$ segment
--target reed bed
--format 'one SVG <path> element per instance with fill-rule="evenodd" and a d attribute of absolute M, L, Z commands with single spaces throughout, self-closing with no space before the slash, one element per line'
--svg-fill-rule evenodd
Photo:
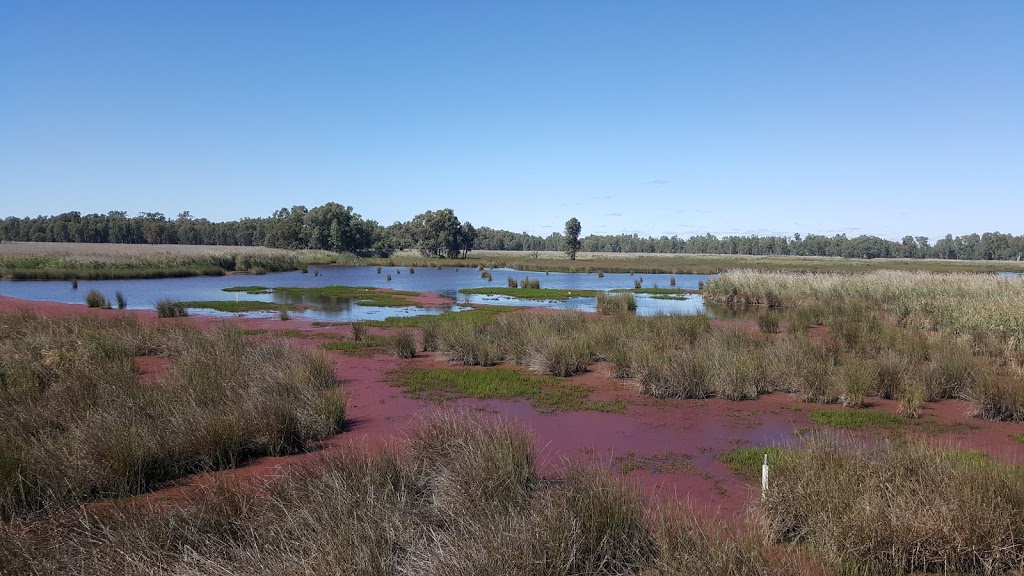
<path fill-rule="evenodd" d="M 977 417 L 1013 421 L 1024 420 L 1024 386 L 1007 381 L 1006 370 L 968 339 L 951 339 L 940 334 L 887 322 L 863 306 L 835 306 L 817 320 L 831 327 L 830 337 L 813 337 L 801 327 L 779 334 L 774 318 L 765 334 L 734 327 L 711 330 L 707 316 L 675 316 L 592 318 L 580 312 L 564 311 L 540 315 L 507 313 L 485 323 L 456 315 L 433 324 L 423 335 L 424 350 L 436 350 L 442 358 L 467 365 L 491 366 L 503 362 L 517 363 L 537 373 L 564 376 L 583 373 L 596 361 L 610 361 L 616 377 L 635 381 L 641 393 L 660 398 L 723 398 L 740 401 L 775 392 L 793 393 L 805 402 L 862 407 L 870 396 L 900 400 L 904 416 L 917 417 L 923 404 L 953 397 L 972 401 Z"/>
<path fill-rule="evenodd" d="M 172 505 L 149 507 L 114 503 L 0 525 L 0 573 L 175 574 L 268 575 L 274 574 L 479 575 L 535 576 L 645 574 L 759 574 L 822 574 L 821 570 L 803 554 L 767 545 L 750 528 L 728 528 L 697 518 L 684 508 L 646 519 L 637 494 L 607 472 L 575 464 L 555 478 L 538 475 L 532 438 L 522 429 L 502 421 L 484 421 L 465 414 L 442 413 L 418 424 L 400 445 L 369 452 L 357 450 L 248 484 L 215 483 Z"/>
<path fill-rule="evenodd" d="M 18 280 L 150 278 L 219 275 L 232 271 L 258 273 L 301 269 L 310 264 L 325 264 L 339 261 L 340 255 L 324 251 L 292 251 L 260 247 L 166 245 L 79 244 L 75 243 L 22 243 L 0 243 L 0 277 Z"/>
<path fill-rule="evenodd" d="M 959 335 L 971 335 L 994 331 L 1006 337 L 1012 347 L 1024 349 L 1024 278 L 974 274 L 942 274 L 919 272 L 880 271 L 863 274 L 805 274 L 733 270 L 708 280 L 704 286 L 704 298 L 709 302 L 737 305 L 761 305 L 795 307 L 817 306 L 856 302 L 891 311 L 901 321 L 933 326 Z"/>
<path fill-rule="evenodd" d="M 274 342 L 246 342 L 240 331 L 226 325 L 207 332 L 179 324 L 143 325 L 134 320 L 48 319 L 23 314 L 0 316 L 0 517 L 12 518 L 36 510 L 51 510 L 102 497 L 140 493 L 190 473 L 231 467 L 252 456 L 300 451 L 305 442 L 330 437 L 340 428 L 346 406 L 337 391 L 339 384 L 324 356 Z M 140 379 L 136 357 L 168 358 L 166 372 L 153 379 Z"/>

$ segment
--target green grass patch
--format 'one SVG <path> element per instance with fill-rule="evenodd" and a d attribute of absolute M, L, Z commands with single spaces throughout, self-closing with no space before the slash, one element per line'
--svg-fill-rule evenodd
<path fill-rule="evenodd" d="M 817 409 L 811 411 L 811 419 L 817 423 L 842 428 L 882 428 L 900 426 L 914 423 L 905 417 L 888 413 L 865 411 L 844 411 L 828 409 Z"/>
<path fill-rule="evenodd" d="M 464 294 L 495 295 L 505 296 L 531 300 L 567 300 L 574 297 L 595 297 L 598 290 L 573 290 L 538 288 L 485 287 L 480 288 L 468 288 L 460 289 L 459 292 Z"/>
<path fill-rule="evenodd" d="M 197 309 L 210 309 L 223 312 L 234 313 L 240 313 L 262 311 L 272 311 L 276 312 L 282 309 L 289 310 L 293 308 L 289 305 L 270 302 L 252 301 L 185 301 L 180 303 L 183 307 Z"/>
<path fill-rule="evenodd" d="M 625 401 L 618 399 L 611 401 L 587 401 L 589 392 L 584 386 L 569 383 L 561 378 L 524 373 L 507 368 L 472 369 L 443 368 L 405 369 L 393 372 L 393 385 L 404 387 L 409 394 L 434 401 L 442 401 L 466 397 L 484 399 L 506 399 L 521 398 L 529 400 L 538 411 L 548 412 L 589 410 L 605 412 L 623 412 L 626 407 Z"/>
<path fill-rule="evenodd" d="M 398 307 L 419 306 L 405 297 L 417 296 L 421 293 L 410 291 L 379 291 L 375 288 L 369 287 L 360 287 L 338 286 L 331 286 L 311 288 L 289 287 L 281 287 L 273 289 L 275 293 L 297 296 L 305 296 L 336 300 L 353 300 L 357 304 L 363 306 L 392 307 Z"/>
<path fill-rule="evenodd" d="M 223 288 L 222 291 L 229 292 L 243 292 L 249 294 L 270 294 L 274 289 L 262 286 L 237 286 L 235 287 L 231 287 Z"/>
<path fill-rule="evenodd" d="M 348 353 L 352 353 L 360 351 L 367 347 L 363 342 L 349 341 L 339 341 L 341 340 L 325 343 L 320 345 L 321 348 L 326 350 L 337 351 Z"/>
<path fill-rule="evenodd" d="M 391 328 L 411 328 L 427 326 L 456 320 L 467 321 L 480 325 L 492 324 L 498 315 L 522 309 L 524 307 L 514 306 L 480 305 L 467 310 L 454 312 L 448 311 L 438 315 L 423 315 L 403 317 L 393 317 L 381 320 L 367 320 L 362 322 L 367 326 Z"/>
<path fill-rule="evenodd" d="M 793 451 L 773 446 L 756 446 L 758 447 L 740 448 L 719 454 L 718 459 L 724 463 L 736 474 L 742 478 L 749 480 L 753 480 L 760 477 L 765 454 L 768 455 L 769 466 L 780 458 L 784 457 Z"/>
<path fill-rule="evenodd" d="M 1018 442 L 1024 443 L 1024 433 L 1019 434 L 1011 435 L 1012 439 Z"/>

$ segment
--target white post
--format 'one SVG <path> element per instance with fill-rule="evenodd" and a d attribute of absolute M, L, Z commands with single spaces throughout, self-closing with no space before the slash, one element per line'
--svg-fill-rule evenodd
<path fill-rule="evenodd" d="M 762 492 L 761 491 L 762 500 L 766 498 L 766 494 L 768 486 L 768 456 L 765 452 L 762 468 L 762 480 L 761 484 Z"/>

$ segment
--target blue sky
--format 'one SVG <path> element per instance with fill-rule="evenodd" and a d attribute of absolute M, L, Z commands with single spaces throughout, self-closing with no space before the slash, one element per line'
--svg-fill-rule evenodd
<path fill-rule="evenodd" d="M 244 1 L 104 2 L 0 0 L 0 216 L 120 210 L 191 214 L 217 220 L 268 215 L 278 207 L 338 202 L 384 224 L 446 206 L 474 224 L 547 235 L 575 215 L 585 233 L 700 234 L 868 233 L 889 237 L 996 231 L 1024 234 L 1024 1 L 751 2 L 264 2 Z"/>

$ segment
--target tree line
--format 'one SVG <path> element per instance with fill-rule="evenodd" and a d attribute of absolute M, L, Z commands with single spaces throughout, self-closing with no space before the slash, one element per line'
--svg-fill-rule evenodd
<path fill-rule="evenodd" d="M 861 258 L 929 258 L 974 260 L 1020 260 L 1024 254 L 1024 236 L 994 232 L 957 236 L 947 235 L 931 244 L 928 237 L 907 235 L 899 242 L 868 235 L 848 237 L 844 234 L 829 236 L 815 234 L 784 236 L 695 236 L 685 239 L 676 236 L 642 237 L 635 234 L 597 235 L 572 239 L 572 233 L 579 234 L 579 221 L 574 218 L 567 222 L 567 234 L 556 232 L 546 236 L 475 226 L 459 220 L 452 208 L 424 212 L 410 220 L 385 226 L 355 213 L 352 207 L 331 202 L 311 209 L 301 205 L 279 209 L 266 218 L 243 218 L 236 221 L 214 222 L 183 212 L 173 219 L 155 211 L 129 216 L 125 211 L 83 215 L 74 211 L 53 216 L 9 217 L 0 222 L 0 241 L 12 241 L 263 246 L 293 249 L 320 249 L 364 255 L 387 256 L 400 249 L 416 249 L 426 256 L 448 258 L 465 257 L 470 250 L 565 251 L 568 244 L 576 251 L 699 254 L 795 255 Z"/>

